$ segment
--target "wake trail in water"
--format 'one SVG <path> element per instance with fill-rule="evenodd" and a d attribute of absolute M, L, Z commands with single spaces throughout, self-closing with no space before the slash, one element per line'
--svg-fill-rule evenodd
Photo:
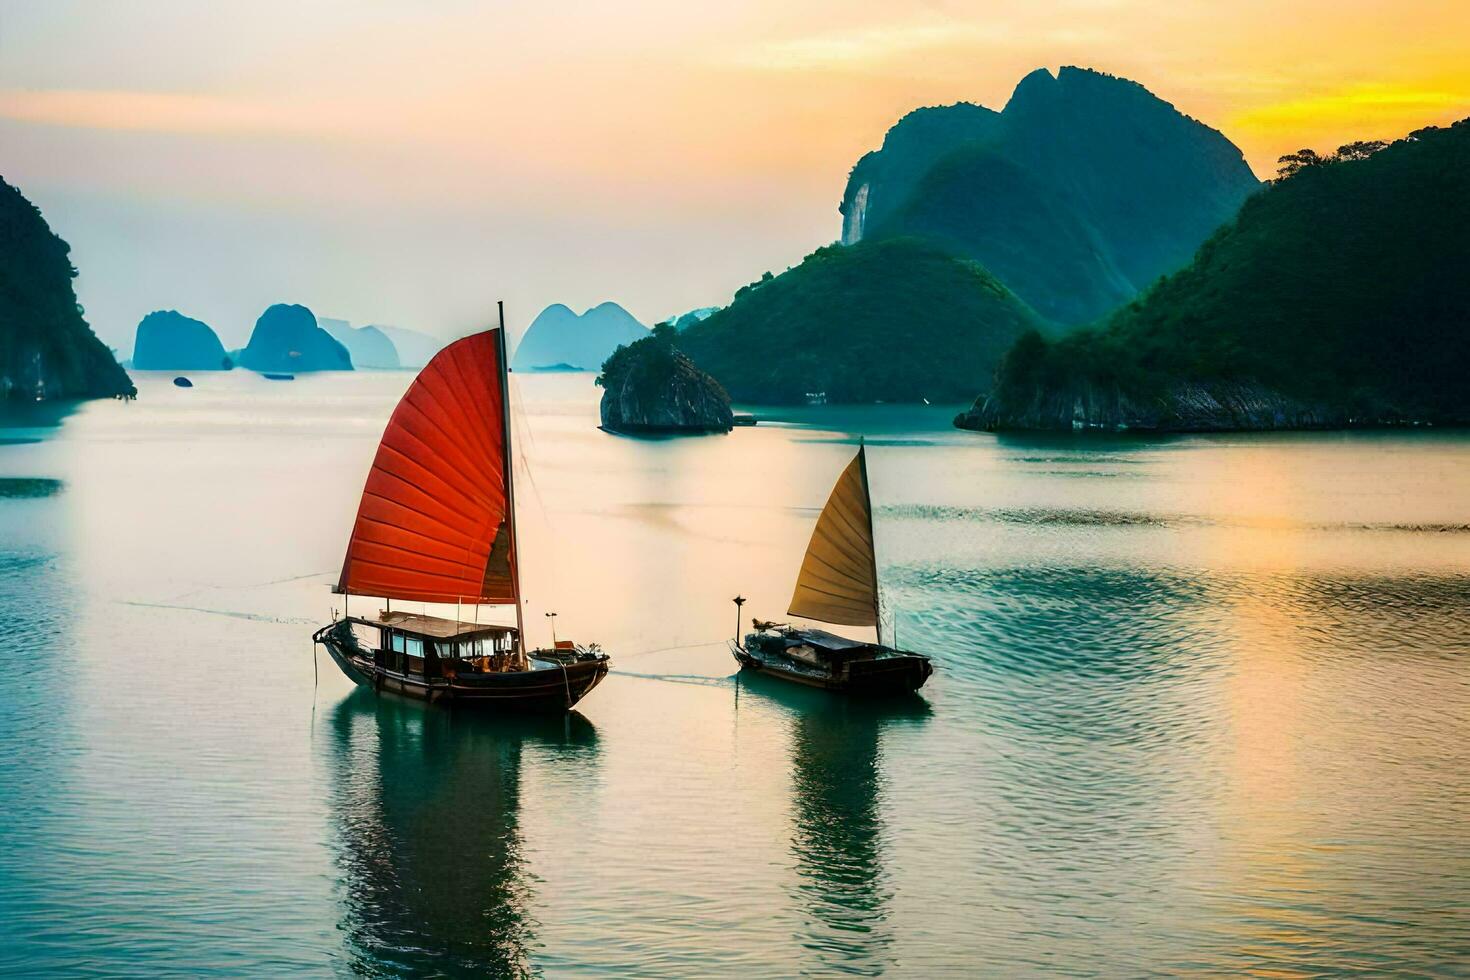
<path fill-rule="evenodd" d="M 710 687 L 726 687 L 733 686 L 733 677 L 713 677 L 698 675 L 653 674 L 623 671 L 615 669 L 611 671 L 621 676 L 680 684 Z"/>
<path fill-rule="evenodd" d="M 158 603 L 130 600 L 116 600 L 119 604 L 138 607 L 187 611 L 257 622 L 298 625 L 314 625 L 314 620 L 296 617 L 279 617 L 250 613 L 178 604 Z"/>

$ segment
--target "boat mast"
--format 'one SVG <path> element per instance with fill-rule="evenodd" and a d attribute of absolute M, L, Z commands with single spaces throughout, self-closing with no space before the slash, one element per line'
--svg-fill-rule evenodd
<path fill-rule="evenodd" d="M 503 463 L 506 486 L 506 521 L 508 537 L 508 563 L 515 603 L 517 633 L 522 656 L 527 655 L 518 576 L 518 558 L 514 494 L 513 457 L 511 450 L 511 405 L 508 376 L 509 372 L 503 299 L 497 302 L 499 328 L 497 336 L 501 381 L 503 428 Z"/>
<path fill-rule="evenodd" d="M 860 467 L 862 487 L 865 498 L 868 527 L 868 536 L 870 544 L 869 556 L 874 586 L 874 604 L 875 634 L 878 645 L 882 645 L 881 609 L 879 583 L 876 559 L 876 539 L 873 532 L 872 505 L 866 462 L 864 439 L 860 435 L 860 446 L 858 456 Z"/>

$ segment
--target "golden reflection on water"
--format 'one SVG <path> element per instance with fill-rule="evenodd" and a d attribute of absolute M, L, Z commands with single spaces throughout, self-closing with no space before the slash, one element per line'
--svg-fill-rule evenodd
<path fill-rule="evenodd" d="M 997 438 L 948 429 L 945 410 L 796 410 L 789 421 L 702 440 L 621 440 L 593 428 L 596 392 L 585 377 L 531 379 L 522 500 L 530 638 L 548 642 L 553 609 L 559 635 L 606 646 L 615 671 L 580 707 L 585 726 L 482 726 L 454 714 L 357 696 L 325 659 L 315 677 L 307 637 L 322 621 L 373 445 L 406 375 L 311 378 L 280 387 L 232 372 L 182 390 L 150 378 L 138 403 L 87 406 L 65 421 L 60 437 L 0 451 L 0 478 L 58 480 L 54 494 L 0 499 L 0 612 L 25 641 L 0 679 L 7 802 L 25 823 L 0 830 L 0 919 L 26 927 L 7 947 L 61 970 L 83 954 L 104 969 L 186 973 L 189 957 L 245 972 L 527 971 L 560 975 L 1026 974 L 1335 973 L 1357 966 L 1433 974 L 1470 945 L 1460 912 L 1470 888 L 1466 777 L 1470 769 L 1470 532 L 1470 441 L 1436 433 L 1090 440 Z M 727 650 L 737 592 L 750 598 L 745 615 L 781 615 L 815 514 L 861 431 L 868 437 L 883 585 L 903 638 L 937 658 L 919 715 L 868 713 L 840 699 L 738 682 Z"/>

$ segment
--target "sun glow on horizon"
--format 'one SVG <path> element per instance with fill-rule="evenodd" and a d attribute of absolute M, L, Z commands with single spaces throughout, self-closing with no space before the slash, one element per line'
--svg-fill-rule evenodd
<path fill-rule="evenodd" d="M 631 5 L 592 0 L 571 11 L 447 4 L 428 9 L 337 3 L 194 4 L 162 0 L 144 17 L 122 0 L 39 5 L 9 5 L 0 46 L 0 137 L 6 145 L 6 177 L 29 191 L 76 249 L 83 299 L 109 342 L 118 342 L 159 290 L 144 268 L 102 276 L 94 256 L 144 246 L 138 260 L 196 262 L 200 225 L 261 249 L 289 224 L 310 261 L 288 250 L 256 269 L 260 283 L 209 287 L 278 297 L 295 284 L 328 315 L 447 326 L 483 300 L 447 274 L 425 283 L 426 271 L 460 260 L 515 285 L 511 305 L 530 312 L 556 300 L 583 307 L 614 297 L 647 322 L 716 302 L 768 269 L 779 271 L 839 235 L 837 204 L 849 169 L 905 111 L 964 100 L 1000 109 L 1025 73 L 1072 63 L 1129 78 L 1232 139 L 1261 178 L 1273 175 L 1277 156 L 1307 146 L 1326 152 L 1352 139 L 1390 138 L 1470 114 L 1470 10 L 1445 0 L 1409 0 L 1388 11 L 1370 0 L 1309 0 L 1286 9 L 1265 0 L 1165 6 L 1140 0 L 1059 0 L 1023 7 L 985 3 L 939 8 L 882 0 L 703 8 L 653 0 Z"/>

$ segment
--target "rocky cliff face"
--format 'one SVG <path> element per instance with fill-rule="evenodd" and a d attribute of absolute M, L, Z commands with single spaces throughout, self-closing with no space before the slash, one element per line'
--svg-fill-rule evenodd
<path fill-rule="evenodd" d="M 1260 186 L 1237 148 L 1218 132 L 1182 114 L 1134 82 L 1085 69 L 1065 66 L 1055 75 L 1039 69 L 1024 78 L 1001 113 L 968 104 L 917 110 L 891 128 L 882 148 L 862 158 L 851 173 L 842 204 L 844 244 L 878 237 L 915 236 L 981 263 L 1040 314 L 1060 324 L 1088 323 L 1129 299 L 1160 276 L 1185 265 L 1197 247 Z"/>
<path fill-rule="evenodd" d="M 1413 424 L 1411 417 L 1387 404 L 1364 405 L 1353 408 L 1304 401 L 1256 383 L 1176 381 L 1150 396 L 1130 395 L 1114 384 L 1096 384 L 1081 380 L 1065 385 L 1033 385 L 1020 390 L 981 396 L 971 408 L 954 419 L 957 428 L 979 430 L 1212 432 L 1323 429 Z"/>
<path fill-rule="evenodd" d="M 172 310 L 151 312 L 140 321 L 135 338 L 133 366 L 140 370 L 229 370 L 233 365 L 217 335 L 207 324 Z"/>
<path fill-rule="evenodd" d="M 853 244 L 862 239 L 867 229 L 879 226 L 903 204 L 926 173 L 945 156 L 970 143 L 993 139 L 1001 131 L 1000 114 L 982 106 L 963 102 L 948 106 L 919 108 L 905 115 L 886 134 L 881 148 L 862 157 L 852 170 L 839 210 L 843 217 L 842 244 Z"/>
<path fill-rule="evenodd" d="M 301 305 L 276 304 L 268 308 L 257 321 L 248 345 L 240 353 L 239 365 L 254 371 L 290 373 L 329 370 L 351 370 L 353 366 L 348 350 L 319 326 L 312 311 Z"/>
<path fill-rule="evenodd" d="M 698 369 L 686 355 L 672 348 L 662 336 L 656 335 L 618 350 L 605 364 L 603 375 L 598 379 L 605 389 L 600 408 L 602 427 L 613 431 L 628 432 L 729 432 L 733 426 L 730 398 L 721 385 L 706 373 Z"/>
<path fill-rule="evenodd" d="M 71 282 L 78 272 L 71 266 L 68 244 L 52 232 L 39 211 L 14 187 L 0 179 L 0 400 L 56 400 L 135 395 L 135 387 L 109 350 L 98 339 L 84 319 Z"/>

